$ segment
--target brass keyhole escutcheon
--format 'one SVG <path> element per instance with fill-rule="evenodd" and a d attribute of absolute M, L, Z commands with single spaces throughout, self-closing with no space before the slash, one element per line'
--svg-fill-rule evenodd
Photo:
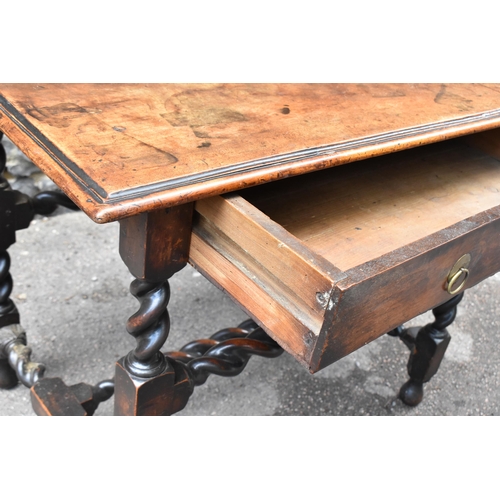
<path fill-rule="evenodd" d="M 460 292 L 464 287 L 469 275 L 469 269 L 468 269 L 471 259 L 470 254 L 465 254 L 455 263 L 448 275 L 445 287 L 449 294 L 454 295 Z"/>

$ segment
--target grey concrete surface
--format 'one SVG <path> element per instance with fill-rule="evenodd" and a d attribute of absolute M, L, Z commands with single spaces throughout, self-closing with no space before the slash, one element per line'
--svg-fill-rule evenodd
<path fill-rule="evenodd" d="M 206 384 L 196 389 L 186 408 L 177 415 L 436 415 L 500 415 L 500 386 L 498 338 L 500 305 L 499 299 L 500 275 L 495 275 L 468 292 L 460 305 L 456 322 L 449 328 L 452 340 L 438 374 L 425 386 L 424 401 L 416 408 L 405 407 L 397 398 L 398 389 L 406 380 L 407 348 L 397 339 L 384 336 L 312 376 L 288 354 L 272 360 L 253 357 L 242 374 L 233 378 L 210 376 Z M 127 292 L 131 277 L 118 255 L 118 224 L 96 225 L 81 213 L 71 213 L 51 218 L 34 220 L 30 228 L 17 233 L 17 243 L 10 248 L 15 285 L 12 296 L 18 305 L 33 353 L 32 359 L 46 364 L 46 375 L 60 377 L 68 384 L 84 381 L 92 384 L 113 376 L 115 361 L 134 347 L 134 339 L 125 332 L 125 321 L 137 308 L 137 301 Z M 223 293 L 188 266 L 171 280 L 172 296 L 169 309 L 173 326 L 165 349 L 174 350 L 190 340 L 206 337 L 223 327 L 235 325 L 246 318 L 245 314 Z M 27 388 L 20 385 L 14 389 L 0 391 L 0 415 L 33 415 Z M 113 402 L 109 401 L 100 406 L 95 415 L 113 415 Z M 419 325 L 429 321 L 433 317 L 427 313 L 408 324 Z"/>

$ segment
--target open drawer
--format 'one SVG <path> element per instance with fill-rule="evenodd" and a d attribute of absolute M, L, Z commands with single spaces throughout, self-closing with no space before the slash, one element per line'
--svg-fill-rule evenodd
<path fill-rule="evenodd" d="M 500 163 L 490 149 L 499 133 L 495 130 L 484 134 L 433 144 L 287 179 L 226 195 L 197 201 L 189 261 L 202 273 L 229 293 L 273 338 L 312 372 L 317 371 L 410 319 L 450 299 L 458 288 L 466 289 L 500 270 Z M 464 254 L 468 256 L 450 275 L 455 264 Z"/>

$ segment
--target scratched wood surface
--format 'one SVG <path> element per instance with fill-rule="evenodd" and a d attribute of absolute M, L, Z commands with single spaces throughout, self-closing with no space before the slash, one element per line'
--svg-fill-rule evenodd
<path fill-rule="evenodd" d="M 0 128 L 96 222 L 107 222 L 154 209 L 176 205 L 293 175 L 301 174 L 460 135 L 500 126 L 500 85 L 422 84 L 188 84 L 122 85 L 100 84 L 0 84 Z"/>

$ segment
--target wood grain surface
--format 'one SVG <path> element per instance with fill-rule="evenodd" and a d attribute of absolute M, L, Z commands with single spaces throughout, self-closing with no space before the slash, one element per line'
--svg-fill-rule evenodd
<path fill-rule="evenodd" d="M 453 137 L 489 129 L 500 125 L 500 85 L 425 84 L 121 84 L 1 84 L 0 89 L 0 129 L 43 170 L 96 222 L 108 222 L 143 212 L 180 204 L 246 187 Z"/>
<path fill-rule="evenodd" d="M 374 259 L 500 204 L 500 162 L 481 151 L 470 147 L 457 139 L 360 162 L 355 170 L 346 165 L 331 171 L 323 171 L 303 177 L 289 179 L 280 183 L 278 190 L 271 184 L 239 192 L 246 199 L 292 234 L 308 245 L 310 249 L 328 260 L 344 271 Z"/>

